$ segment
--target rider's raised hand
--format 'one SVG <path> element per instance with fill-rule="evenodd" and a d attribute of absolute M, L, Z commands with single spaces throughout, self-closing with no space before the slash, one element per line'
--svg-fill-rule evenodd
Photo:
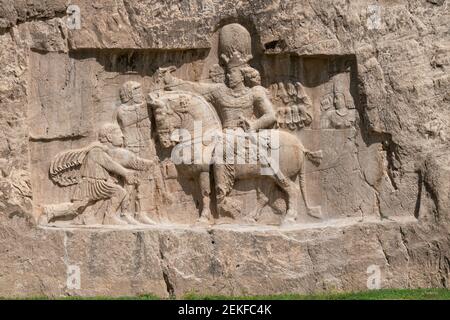
<path fill-rule="evenodd" d="M 250 120 L 246 118 L 241 116 L 239 119 L 238 126 L 242 127 L 244 130 L 245 131 L 251 131 L 255 130 L 255 122 Z"/>

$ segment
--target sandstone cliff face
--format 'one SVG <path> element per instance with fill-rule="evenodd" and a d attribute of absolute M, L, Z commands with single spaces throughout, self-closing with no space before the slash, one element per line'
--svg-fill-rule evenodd
<path fill-rule="evenodd" d="M 204 293 L 243 294 L 297 292 L 310 292 L 330 289 L 351 290 L 365 288 L 368 265 L 379 265 L 383 271 L 382 287 L 448 286 L 450 264 L 449 237 L 450 192 L 450 9 L 448 0 L 378 1 L 378 9 L 371 9 L 372 1 L 284 1 L 270 0 L 248 1 L 181 1 L 125 0 L 117 2 L 80 0 L 73 3 L 80 7 L 81 29 L 71 29 L 67 24 L 67 1 L 52 0 L 14 1 L 2 0 L 0 4 L 0 169 L 0 295 L 126 294 L 153 293 L 163 296 L 178 295 L 194 290 Z M 330 206 L 356 222 L 348 226 L 330 219 L 322 225 L 293 229 L 224 227 L 212 230 L 183 228 L 154 228 L 139 230 L 97 230 L 37 228 L 36 204 L 52 190 L 51 199 L 65 198 L 48 182 L 43 183 L 50 158 L 63 147 L 77 148 L 91 138 L 91 128 L 109 115 L 104 112 L 117 96 L 111 97 L 124 77 L 139 76 L 147 86 L 155 85 L 151 76 L 159 66 L 172 63 L 180 68 L 179 74 L 192 81 L 204 78 L 207 58 L 214 53 L 215 36 L 221 27 L 232 22 L 240 23 L 250 31 L 256 60 L 267 88 L 282 59 L 298 60 L 313 70 L 321 70 L 321 58 L 326 57 L 326 63 L 339 65 L 341 59 L 353 62 L 350 78 L 359 120 L 356 136 L 349 152 L 355 156 L 347 170 L 333 172 L 315 184 L 345 180 L 347 172 L 358 172 L 350 186 L 322 187 L 331 195 Z M 66 286 L 67 265 L 81 265 L 81 289 L 71 289 Z M 104 105 L 102 112 L 94 113 L 88 105 Z M 186 224 L 190 219 L 178 211 L 173 214 Z M 191 203 L 187 211 L 194 212 L 195 204 Z M 58 127 L 47 125 L 60 122 Z"/>

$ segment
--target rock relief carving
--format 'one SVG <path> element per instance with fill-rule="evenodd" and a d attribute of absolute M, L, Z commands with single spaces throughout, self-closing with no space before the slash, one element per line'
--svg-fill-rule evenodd
<path fill-rule="evenodd" d="M 155 146 L 151 136 L 151 117 L 152 115 L 144 96 L 141 84 L 135 81 L 127 81 L 122 86 L 120 90 L 120 97 L 121 103 L 117 109 L 113 120 L 118 123 L 123 133 L 124 139 L 124 148 L 138 156 L 147 159 L 152 159 L 158 162 Z M 170 201 L 166 192 L 161 172 L 156 166 L 154 172 L 140 176 L 140 183 L 136 184 L 129 184 L 125 186 L 129 195 L 128 201 L 129 201 L 128 209 L 135 212 L 140 222 L 153 225 L 154 221 L 144 212 L 152 212 L 155 217 L 156 203 L 159 197 Z"/>
<path fill-rule="evenodd" d="M 208 69 L 209 81 L 188 81 L 174 75 L 177 69 L 173 67 L 159 68 L 155 74 L 155 83 L 163 84 L 162 88 L 147 88 L 148 95 L 144 96 L 142 83 L 134 81 L 125 81 L 119 89 L 120 103 L 113 115 L 112 122 L 101 126 L 97 141 L 83 148 L 65 151 L 54 156 L 49 169 L 50 179 L 60 187 L 75 186 L 69 202 L 45 205 L 40 220 L 42 224 L 60 220 L 67 220 L 83 224 L 154 224 L 159 205 L 172 202 L 166 186 L 166 179 L 193 179 L 200 194 L 198 221 L 200 225 L 214 224 L 216 219 L 226 216 L 237 221 L 256 222 L 260 217 L 243 212 L 241 202 L 230 195 L 237 181 L 255 181 L 260 178 L 272 180 L 285 196 L 286 204 L 282 224 L 292 224 L 303 214 L 318 219 L 323 218 L 320 206 L 312 205 L 307 193 L 305 168 L 308 162 L 317 167 L 322 161 L 322 151 L 318 148 L 307 149 L 295 132 L 311 127 L 314 120 L 314 103 L 300 80 L 276 81 L 267 89 L 263 86 L 260 72 L 250 65 L 252 54 L 250 33 L 237 23 L 223 26 L 219 34 L 219 62 Z M 322 129 L 343 129 L 353 127 L 356 119 L 353 102 L 348 99 L 349 94 L 334 79 L 332 91 L 320 98 L 321 118 L 317 120 Z M 171 160 L 158 157 L 156 145 L 165 150 L 170 150 Z M 299 205 L 302 201 L 306 210 L 302 212 Z"/>
<path fill-rule="evenodd" d="M 240 164 L 223 157 L 224 153 L 228 157 L 227 146 L 234 146 L 237 137 L 244 137 L 249 139 L 250 149 L 262 144 L 259 140 L 261 135 L 248 133 L 258 133 L 274 128 L 277 120 L 273 106 L 266 89 L 260 86 L 261 79 L 258 71 L 251 67 L 248 63 L 251 58 L 251 53 L 248 31 L 241 26 L 233 24 L 224 27 L 221 31 L 220 44 L 221 58 L 224 63 L 226 71 L 226 83 L 207 83 L 186 81 L 172 76 L 173 67 L 160 71 L 168 90 L 182 90 L 200 95 L 216 109 L 222 123 L 217 120 L 216 127 L 222 128 L 223 134 L 212 150 L 213 171 L 218 212 L 234 217 L 240 215 L 240 204 L 228 197 L 236 179 L 260 176 L 261 167 L 255 165 Z M 304 167 L 303 163 L 306 158 L 320 164 L 321 153 L 308 151 L 296 137 L 286 132 L 271 129 L 279 136 L 279 156 L 291 159 L 290 161 L 279 161 L 283 165 L 279 167 L 277 159 L 273 159 L 266 155 L 260 155 L 258 160 L 262 161 L 273 173 L 269 175 L 287 195 L 288 199 L 287 211 L 285 221 L 294 222 L 297 214 L 298 188 L 294 183 L 296 177 L 300 174 L 300 184 L 303 197 L 307 206 L 307 213 L 316 217 L 320 217 L 320 208 L 313 208 L 308 204 L 302 171 Z M 155 107 L 156 121 L 162 143 L 168 145 L 168 135 L 176 122 L 170 115 L 183 113 L 192 118 L 191 122 L 206 123 L 217 118 L 208 113 L 212 110 L 204 107 L 202 112 L 197 112 L 198 107 L 181 102 L 174 108 L 160 98 L 167 94 L 163 92 L 158 96 L 150 96 L 149 101 Z M 203 200 L 203 209 L 200 221 L 210 221 L 210 213 L 208 209 L 210 190 L 202 190 Z M 199 181 L 206 180 L 200 185 L 209 186 L 209 172 L 201 172 Z M 178 94 L 181 100 L 182 94 Z M 183 130 L 189 129 L 183 126 Z"/>
<path fill-rule="evenodd" d="M 86 209 L 94 205 L 97 207 L 97 223 L 119 225 L 130 224 L 137 224 L 135 218 L 129 214 L 127 209 L 129 194 L 125 185 L 135 185 L 139 183 L 137 172 L 147 172 L 155 161 L 141 158 L 123 147 L 123 133 L 117 124 L 106 123 L 99 131 L 97 141 L 81 149 L 64 151 L 55 156 L 49 170 L 50 178 L 61 187 L 77 185 L 70 202 L 46 206 L 39 222 L 44 224 L 54 220 L 65 218 L 74 218 L 83 214 Z"/>
<path fill-rule="evenodd" d="M 321 129 L 344 129 L 354 127 L 356 119 L 356 111 L 352 99 L 341 86 L 339 82 L 335 82 L 333 88 L 333 92 L 323 96 L 321 100 L 321 109 L 322 113 L 321 118 Z"/>
<path fill-rule="evenodd" d="M 271 86 L 271 91 L 273 92 L 274 100 L 279 102 L 283 105 L 277 109 L 277 124 L 279 128 L 286 128 L 290 130 L 299 130 L 305 127 L 309 127 L 312 122 L 312 102 L 305 92 L 304 88 L 300 82 L 294 82 L 296 83 L 290 82 L 279 82 Z"/>

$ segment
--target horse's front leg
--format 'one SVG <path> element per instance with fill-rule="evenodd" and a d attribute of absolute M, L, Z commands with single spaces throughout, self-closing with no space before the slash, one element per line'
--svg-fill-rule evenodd
<path fill-rule="evenodd" d="M 210 175 L 209 171 L 202 171 L 199 175 L 199 184 L 201 193 L 202 201 L 202 208 L 198 222 L 203 223 L 208 223 L 212 220 L 212 216 L 210 208 L 211 196 Z"/>

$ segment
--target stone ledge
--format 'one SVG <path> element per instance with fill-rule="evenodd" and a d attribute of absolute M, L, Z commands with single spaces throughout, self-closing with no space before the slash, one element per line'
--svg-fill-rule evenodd
<path fill-rule="evenodd" d="M 13 296 L 110 295 L 114 296 L 152 293 L 162 297 L 179 296 L 188 293 L 239 295 L 248 294 L 305 293 L 333 290 L 366 290 L 368 266 L 375 265 L 381 269 L 381 288 L 447 286 L 449 257 L 444 257 L 449 251 L 449 232 L 438 226 L 422 224 L 411 218 L 404 218 L 399 221 L 370 221 L 359 223 L 348 221 L 337 224 L 324 223 L 306 228 L 299 227 L 283 228 L 221 225 L 209 229 L 166 226 L 152 226 L 138 229 L 78 228 L 57 228 L 45 227 L 14 235 L 16 245 L 12 246 L 10 241 L 4 241 L 7 229 L 0 230 L 1 241 L 10 246 L 4 250 L 0 269 L 0 296 Z M 67 271 L 70 265 L 80 269 L 80 289 L 67 288 Z"/>

